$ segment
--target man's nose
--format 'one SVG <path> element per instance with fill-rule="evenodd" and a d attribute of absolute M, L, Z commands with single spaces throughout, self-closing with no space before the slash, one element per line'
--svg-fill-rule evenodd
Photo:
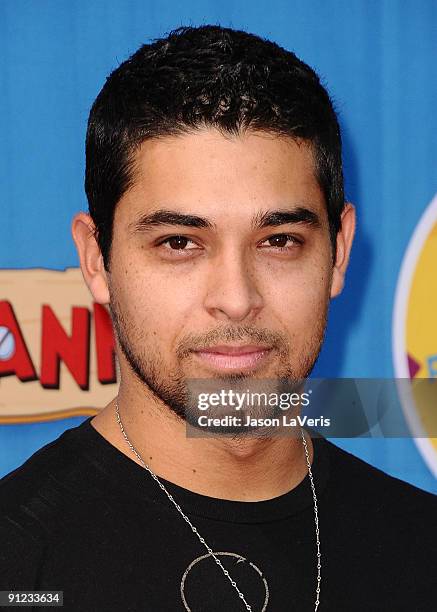
<path fill-rule="evenodd" d="M 212 263 L 208 278 L 204 306 L 214 318 L 225 320 L 241 321 L 254 318 L 262 308 L 264 301 L 260 289 L 260 279 L 256 277 L 256 272 L 252 263 L 242 254 L 229 253 L 228 255 L 217 259 Z"/>

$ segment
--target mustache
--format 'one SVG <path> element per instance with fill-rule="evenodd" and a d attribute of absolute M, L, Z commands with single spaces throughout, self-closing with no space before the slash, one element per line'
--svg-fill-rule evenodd
<path fill-rule="evenodd" d="M 241 326 L 237 327 L 222 327 L 211 330 L 202 335 L 196 334 L 189 334 L 182 339 L 178 346 L 176 353 L 177 357 L 181 359 L 188 357 L 191 352 L 202 348 L 220 344 L 225 344 L 234 342 L 250 344 L 255 344 L 270 345 L 273 347 L 278 348 L 280 352 L 285 352 L 289 350 L 289 342 L 284 336 L 267 328 L 255 328 L 248 326 Z"/>

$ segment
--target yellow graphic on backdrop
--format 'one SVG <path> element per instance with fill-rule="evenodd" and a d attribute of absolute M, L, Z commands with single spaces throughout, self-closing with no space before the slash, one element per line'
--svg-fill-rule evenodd
<path fill-rule="evenodd" d="M 400 378 L 409 378 L 412 382 L 410 395 L 407 400 L 403 399 L 403 408 L 420 451 L 432 471 L 437 475 L 437 439 L 431 437 L 437 430 L 437 406 L 433 406 L 431 397 L 435 397 L 434 384 L 437 385 L 437 195 L 423 214 L 412 236 L 405 255 L 400 274 L 396 293 L 393 332 L 394 363 L 396 376 Z M 414 380 L 431 378 L 430 385 L 415 385 Z"/>

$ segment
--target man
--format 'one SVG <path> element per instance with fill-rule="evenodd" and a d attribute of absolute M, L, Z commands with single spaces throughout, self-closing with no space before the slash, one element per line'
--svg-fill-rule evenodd
<path fill-rule="evenodd" d="M 436 604 L 434 539 L 435 497 L 386 475 L 321 438 L 298 436 L 233 434 L 190 437 L 187 432 L 189 382 L 198 379 L 247 384 L 265 380 L 301 380 L 310 374 L 321 348 L 330 300 L 342 291 L 355 228 L 355 207 L 344 203 L 340 132 L 331 101 L 315 73 L 292 53 L 250 34 L 216 26 L 181 28 L 139 50 L 111 74 L 91 109 L 87 135 L 86 189 L 90 214 L 78 213 L 71 224 L 83 275 L 95 301 L 109 307 L 114 325 L 121 376 L 118 396 L 96 416 L 62 435 L 1 481 L 1 589 L 63 590 L 63 608 L 74 611 L 303 611 L 430 611 Z"/>

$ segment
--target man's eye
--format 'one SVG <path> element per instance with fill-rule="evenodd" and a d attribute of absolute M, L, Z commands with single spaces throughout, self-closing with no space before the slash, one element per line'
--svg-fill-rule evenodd
<path fill-rule="evenodd" d="M 302 241 L 296 237 L 292 235 L 282 234 L 278 234 L 268 238 L 261 244 L 270 243 L 265 246 L 275 248 L 279 250 L 289 250 L 301 245 Z"/>
<path fill-rule="evenodd" d="M 167 250 L 182 251 L 183 250 L 187 251 L 188 250 L 193 250 L 192 248 L 188 249 L 186 247 L 188 243 L 196 244 L 193 241 L 186 237 L 181 235 L 176 235 L 167 238 L 160 242 L 158 246 L 164 245 L 168 245 Z"/>

